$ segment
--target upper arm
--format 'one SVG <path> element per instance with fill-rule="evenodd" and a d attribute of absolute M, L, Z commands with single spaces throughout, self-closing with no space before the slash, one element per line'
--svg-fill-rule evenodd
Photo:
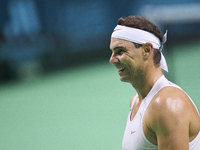
<path fill-rule="evenodd" d="M 189 127 L 190 121 L 189 116 L 187 110 L 187 105 L 183 99 L 187 98 L 180 94 L 180 95 L 175 92 L 171 91 L 170 95 L 167 91 L 166 95 L 163 93 L 155 98 L 151 106 L 152 106 L 153 109 L 151 109 L 152 120 L 149 126 L 150 129 L 156 134 L 157 140 L 158 149 L 161 150 L 188 150 L 189 148 Z"/>

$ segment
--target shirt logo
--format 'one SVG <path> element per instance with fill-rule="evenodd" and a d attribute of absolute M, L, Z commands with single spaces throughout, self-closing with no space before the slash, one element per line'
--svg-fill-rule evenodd
<path fill-rule="evenodd" d="M 119 30 L 123 30 L 121 29 L 114 29 L 113 33 L 114 32 Z"/>
<path fill-rule="evenodd" d="M 131 131 L 131 134 L 135 133 L 137 131 Z"/>

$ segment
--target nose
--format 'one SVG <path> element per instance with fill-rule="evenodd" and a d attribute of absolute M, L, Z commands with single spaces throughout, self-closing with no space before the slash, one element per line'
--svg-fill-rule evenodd
<path fill-rule="evenodd" d="M 113 64 L 118 62 L 118 60 L 114 54 L 113 52 L 112 54 L 109 61 L 112 65 Z"/>

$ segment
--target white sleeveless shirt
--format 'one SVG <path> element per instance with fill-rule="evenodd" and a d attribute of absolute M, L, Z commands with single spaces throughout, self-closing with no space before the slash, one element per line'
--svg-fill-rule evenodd
<path fill-rule="evenodd" d="M 154 85 L 148 94 L 144 99 L 139 108 L 138 111 L 132 121 L 130 121 L 131 112 L 134 104 L 138 97 L 137 93 L 136 95 L 132 103 L 132 104 L 128 117 L 126 127 L 124 134 L 122 146 L 123 148 L 123 150 L 158 150 L 158 146 L 151 143 L 145 136 L 143 129 L 143 119 L 147 108 L 155 94 L 163 88 L 167 86 L 171 86 L 179 88 L 181 88 L 166 79 L 163 74 L 163 76 L 158 79 L 158 80 Z M 200 150 L 200 131 L 199 133 L 195 139 L 189 143 L 189 150 Z M 193 102 L 192 100 L 191 100 L 195 107 L 197 108 Z"/>

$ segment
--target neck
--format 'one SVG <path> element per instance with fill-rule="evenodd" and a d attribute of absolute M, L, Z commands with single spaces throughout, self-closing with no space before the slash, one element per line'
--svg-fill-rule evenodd
<path fill-rule="evenodd" d="M 160 67 L 157 68 L 149 71 L 148 70 L 145 74 L 144 72 L 143 75 L 139 75 L 138 78 L 137 78 L 131 83 L 133 87 L 134 87 L 138 94 L 139 98 L 139 100 L 143 100 L 147 95 L 150 91 L 158 79 L 163 75 L 162 71 Z"/>

